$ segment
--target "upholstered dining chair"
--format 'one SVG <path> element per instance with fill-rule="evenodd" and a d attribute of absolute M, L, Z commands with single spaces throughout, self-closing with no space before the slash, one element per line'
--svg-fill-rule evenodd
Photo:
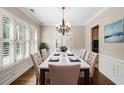
<path fill-rule="evenodd" d="M 87 60 L 90 53 L 90 51 L 86 51 L 84 59 L 85 62 Z"/>
<path fill-rule="evenodd" d="M 86 50 L 87 49 L 81 49 L 80 54 L 80 58 L 83 60 L 85 60 Z"/>
<path fill-rule="evenodd" d="M 64 66 L 60 65 L 62 66 L 58 65 L 55 65 L 49 64 L 49 72 L 50 80 L 50 84 L 55 85 L 74 85 L 78 84 L 78 81 L 80 69 L 80 65 L 62 65 Z"/>
<path fill-rule="evenodd" d="M 38 52 L 34 54 L 31 54 L 31 58 L 34 66 L 36 77 L 36 84 L 39 84 L 40 74 L 40 72 L 38 66 L 39 65 L 43 62 L 41 57 L 40 52 Z"/>
<path fill-rule="evenodd" d="M 94 74 L 95 65 L 97 61 L 96 62 L 98 54 L 94 52 L 89 52 L 88 57 L 86 61 L 91 67 L 90 72 L 90 77 L 92 78 Z"/>
<path fill-rule="evenodd" d="M 41 49 L 41 53 L 43 60 L 43 61 L 47 59 L 49 55 L 47 50 L 45 49 Z"/>
<path fill-rule="evenodd" d="M 91 69 L 90 67 L 90 78 L 92 78 L 94 74 L 95 66 L 97 57 L 97 53 L 87 51 L 86 54 L 85 58 L 86 56 L 85 60 L 84 58 L 85 62 L 86 62 L 90 65 Z M 82 72 L 80 72 L 80 77 L 84 77 L 84 73 Z"/>

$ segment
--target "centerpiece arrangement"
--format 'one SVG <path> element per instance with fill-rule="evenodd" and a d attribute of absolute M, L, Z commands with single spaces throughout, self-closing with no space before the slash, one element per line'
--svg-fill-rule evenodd
<path fill-rule="evenodd" d="M 61 53 L 63 57 L 66 55 L 67 47 L 65 46 L 61 46 L 60 49 Z"/>

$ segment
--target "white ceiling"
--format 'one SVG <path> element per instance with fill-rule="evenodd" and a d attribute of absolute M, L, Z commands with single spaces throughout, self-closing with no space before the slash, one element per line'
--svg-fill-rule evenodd
<path fill-rule="evenodd" d="M 61 21 L 62 17 L 62 10 L 61 12 L 60 8 L 56 7 L 25 7 L 27 8 L 23 7 L 25 8 L 20 8 L 21 10 L 30 16 L 32 16 L 32 17 L 36 19 L 34 20 L 40 21 L 38 22 L 42 25 L 55 25 L 59 23 Z M 65 13 L 65 18 L 66 22 L 70 23 L 72 25 L 84 25 L 89 21 L 92 19 L 98 14 L 106 8 L 100 7 L 70 7 Z M 34 13 L 31 12 L 30 9 L 33 9 L 34 11 Z"/>

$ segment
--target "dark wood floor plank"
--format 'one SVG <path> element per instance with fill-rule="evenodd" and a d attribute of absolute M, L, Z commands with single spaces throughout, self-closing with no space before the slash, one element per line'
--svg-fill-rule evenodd
<path fill-rule="evenodd" d="M 35 85 L 36 84 L 36 80 L 34 70 L 34 68 L 32 68 L 30 69 L 17 79 L 13 82 L 12 81 L 11 85 Z M 90 84 L 93 85 L 113 85 L 115 84 L 111 81 L 98 71 L 98 69 L 95 69 L 95 72 L 94 77 L 91 81 Z M 79 79 L 79 84 L 82 85 L 84 84 L 84 81 L 83 83 L 82 78 Z M 49 84 L 49 80 L 46 80 L 46 84 Z"/>

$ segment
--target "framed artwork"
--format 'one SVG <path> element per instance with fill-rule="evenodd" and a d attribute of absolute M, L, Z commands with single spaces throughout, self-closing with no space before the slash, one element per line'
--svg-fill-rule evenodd
<path fill-rule="evenodd" d="M 121 19 L 119 20 L 114 22 L 110 24 L 105 25 L 104 28 L 104 42 L 107 43 L 119 43 L 124 42 L 124 28 L 123 19 Z"/>

